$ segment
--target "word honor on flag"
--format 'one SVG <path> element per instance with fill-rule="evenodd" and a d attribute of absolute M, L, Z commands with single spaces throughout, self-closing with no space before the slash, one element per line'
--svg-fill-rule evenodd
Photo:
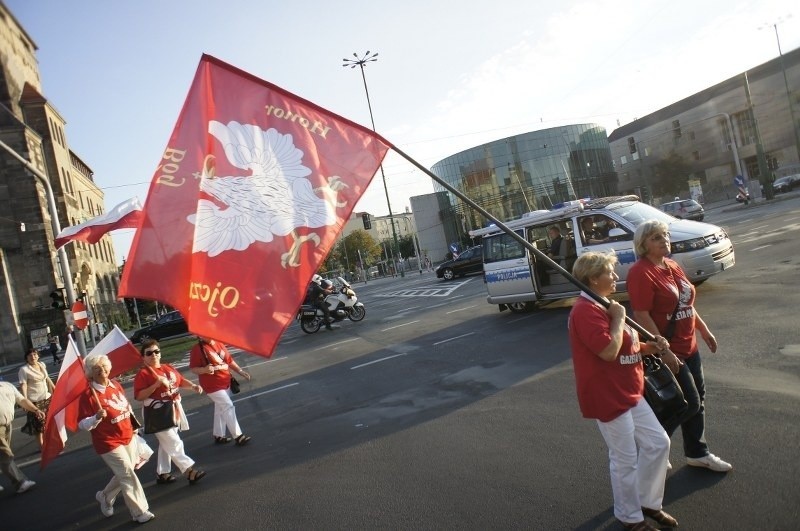
<path fill-rule="evenodd" d="M 154 174 L 144 207 L 142 222 L 135 235 L 119 290 L 119 296 L 156 299 L 179 310 L 193 333 L 219 340 L 267 357 L 301 305 L 309 280 L 332 248 L 339 232 L 377 171 L 391 144 L 370 130 L 210 56 L 203 56 L 174 130 Z"/>
<path fill-rule="evenodd" d="M 77 328 L 81 330 L 85 329 L 89 321 L 87 309 L 85 303 L 81 301 L 77 301 L 72 304 L 71 311 L 73 315 L 74 323 Z"/>
<path fill-rule="evenodd" d="M 141 218 L 142 208 L 138 198 L 132 198 L 118 205 L 106 213 L 80 224 L 63 229 L 55 238 L 56 250 L 71 241 L 81 241 L 92 244 L 96 243 L 107 233 L 113 230 L 128 228 L 136 228 Z"/>

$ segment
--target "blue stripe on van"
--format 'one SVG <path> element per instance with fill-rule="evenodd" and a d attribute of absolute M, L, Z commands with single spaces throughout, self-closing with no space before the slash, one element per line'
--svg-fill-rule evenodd
<path fill-rule="evenodd" d="M 622 264 L 634 263 L 636 260 L 636 256 L 632 249 L 627 251 L 618 251 L 615 253 L 619 263 Z"/>
<path fill-rule="evenodd" d="M 531 275 L 529 267 L 518 267 L 516 268 L 499 270 L 485 273 L 486 283 L 514 281 L 526 279 L 530 279 Z"/>

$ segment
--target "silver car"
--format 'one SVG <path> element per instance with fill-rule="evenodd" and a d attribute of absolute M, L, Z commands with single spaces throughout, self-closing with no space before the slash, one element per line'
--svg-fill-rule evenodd
<path fill-rule="evenodd" d="M 697 201 L 690 199 L 683 200 L 678 200 L 662 204 L 660 209 L 678 219 L 685 219 L 697 221 L 702 221 L 704 218 L 704 209 Z"/>

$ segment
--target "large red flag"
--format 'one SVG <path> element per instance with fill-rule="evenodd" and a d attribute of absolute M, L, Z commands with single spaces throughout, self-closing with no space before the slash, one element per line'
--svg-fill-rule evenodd
<path fill-rule="evenodd" d="M 104 354 L 108 357 L 112 366 L 109 374 L 109 378 L 114 378 L 142 364 L 141 354 L 137 348 L 133 345 L 119 328 L 115 325 L 113 329 L 87 354 L 87 358 L 91 356 Z"/>
<path fill-rule="evenodd" d="M 55 238 L 56 250 L 70 241 L 78 240 L 93 244 L 98 242 L 105 234 L 113 230 L 125 228 L 136 228 L 141 219 L 142 207 L 138 198 L 132 198 L 118 205 L 109 211 L 88 221 L 63 229 Z"/>
<path fill-rule="evenodd" d="M 67 439 L 66 427 L 73 431 L 77 431 L 77 400 L 83 392 L 88 389 L 88 381 L 85 376 L 83 361 L 80 357 L 76 346 L 72 338 L 68 334 L 68 343 L 52 396 L 46 419 L 41 456 L 41 469 L 64 450 Z"/>
<path fill-rule="evenodd" d="M 150 186 L 141 225 L 136 233 L 119 290 L 120 296 L 155 299 L 171 305 L 183 314 L 191 331 L 267 357 L 302 301 L 308 282 L 335 243 L 335 239 L 391 146 L 382 137 L 367 129 L 210 56 L 204 55 L 174 130 Z"/>

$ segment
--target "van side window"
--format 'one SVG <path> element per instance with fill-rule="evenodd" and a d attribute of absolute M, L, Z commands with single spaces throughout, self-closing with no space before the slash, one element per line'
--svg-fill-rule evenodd
<path fill-rule="evenodd" d="M 526 256 L 524 247 L 516 240 L 507 234 L 502 233 L 485 238 L 483 243 L 484 259 L 484 263 L 490 263 L 498 261 L 521 258 Z"/>

